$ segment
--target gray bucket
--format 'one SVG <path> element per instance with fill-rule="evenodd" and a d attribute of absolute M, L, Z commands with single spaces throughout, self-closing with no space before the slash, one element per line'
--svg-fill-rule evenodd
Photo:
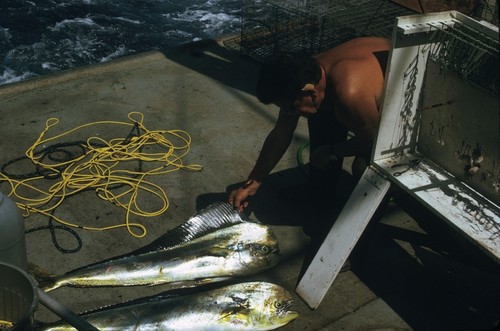
<path fill-rule="evenodd" d="M 0 262 L 0 330 L 19 331 L 30 331 L 35 330 L 34 313 L 36 309 L 38 301 L 37 290 L 31 277 L 24 271 L 13 265 Z"/>

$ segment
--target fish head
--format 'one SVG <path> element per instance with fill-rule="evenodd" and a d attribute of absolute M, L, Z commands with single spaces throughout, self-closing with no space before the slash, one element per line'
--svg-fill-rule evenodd
<path fill-rule="evenodd" d="M 268 288 L 266 290 L 268 293 L 265 300 L 263 301 L 264 311 L 267 311 L 268 318 L 271 325 L 282 326 L 287 324 L 297 318 L 300 314 L 296 311 L 292 310 L 293 304 L 293 299 L 290 293 L 280 286 L 273 284 L 268 284 Z"/>
<path fill-rule="evenodd" d="M 247 325 L 251 325 L 253 330 L 272 330 L 283 326 L 291 322 L 300 315 L 297 311 L 292 310 L 293 303 L 293 299 L 290 293 L 282 287 L 273 283 L 263 282 L 248 282 L 237 285 L 242 287 L 242 291 L 235 291 L 234 295 L 243 294 L 239 301 L 245 309 L 241 309 L 237 312 L 240 316 L 246 314 Z"/>
<path fill-rule="evenodd" d="M 253 258 L 256 262 L 256 263 L 260 265 L 264 265 L 268 267 L 272 267 L 278 263 L 280 259 L 280 251 L 276 242 L 276 245 L 269 243 L 253 243 L 248 245 L 248 249 Z"/>
<path fill-rule="evenodd" d="M 247 223 L 241 230 L 241 236 L 238 243 L 238 257 L 240 258 L 240 262 L 245 263 L 247 268 L 254 269 L 258 271 L 270 268 L 276 265 L 279 261 L 281 256 L 278 241 L 271 227 L 262 224 L 252 223 Z"/>

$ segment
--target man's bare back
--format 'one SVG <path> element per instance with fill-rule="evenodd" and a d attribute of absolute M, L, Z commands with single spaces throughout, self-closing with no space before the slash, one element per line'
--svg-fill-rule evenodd
<path fill-rule="evenodd" d="M 366 142 L 372 141 L 375 137 L 379 122 L 379 115 L 378 108 L 383 91 L 384 79 L 384 73 L 374 53 L 390 50 L 390 44 L 388 40 L 381 38 L 357 38 L 340 45 L 333 49 L 315 56 L 325 71 L 327 78 L 325 97 L 328 101 L 328 95 L 332 96 L 333 105 L 326 105 L 334 108 L 328 111 L 334 111 L 337 118 L 351 131 L 358 137 Z"/>
<path fill-rule="evenodd" d="M 388 53 L 390 42 L 382 38 L 356 38 L 302 62 L 294 63 L 294 59 L 283 59 L 263 67 L 258 88 L 259 101 L 266 100 L 280 106 L 280 111 L 277 122 L 265 141 L 258 159 L 245 184 L 231 193 L 228 200 L 236 208 L 241 210 L 248 205 L 247 197 L 255 195 L 263 180 L 271 171 L 284 154 L 289 145 L 300 116 L 308 117 L 310 131 L 311 151 L 310 163 L 312 167 L 326 170 L 333 159 L 337 163 L 333 169 L 338 173 L 344 156 L 362 156 L 366 158 L 370 151 L 379 126 L 380 118 L 378 107 L 383 93 L 385 60 L 379 61 L 377 53 Z M 315 126 L 326 133 L 319 136 L 331 136 L 323 141 L 311 137 Z M 354 138 L 347 140 L 347 130 L 355 134 Z M 327 126 L 330 121 L 336 122 L 331 128 Z M 340 131 L 338 135 L 329 131 Z M 309 76 L 310 80 L 300 81 Z"/>

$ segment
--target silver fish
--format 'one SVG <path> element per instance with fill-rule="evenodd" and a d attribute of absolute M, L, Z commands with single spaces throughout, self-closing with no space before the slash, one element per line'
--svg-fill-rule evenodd
<path fill-rule="evenodd" d="M 174 296 L 167 294 L 162 294 L 148 298 L 140 299 L 82 314 L 83 319 L 102 331 L 123 330 L 196 330 L 200 331 L 209 330 L 273 330 L 289 323 L 299 316 L 298 312 L 291 310 L 293 303 L 292 295 L 279 285 L 266 282 L 248 282 L 224 286 L 219 288 L 182 296 Z M 63 331 L 76 330 L 61 320 L 54 323 L 37 325 L 39 331 Z"/>
<path fill-rule="evenodd" d="M 61 276 L 45 277 L 36 277 L 44 291 L 50 291 L 62 286 L 84 287 L 149 285 L 170 284 L 173 288 L 193 286 L 224 280 L 236 276 L 250 275 L 273 267 L 279 260 L 279 247 L 278 242 L 271 228 L 262 224 L 243 219 L 243 215 L 237 212 L 228 203 L 215 203 L 204 209 L 183 224 L 172 230 L 150 244 L 131 253 L 76 269 Z"/>

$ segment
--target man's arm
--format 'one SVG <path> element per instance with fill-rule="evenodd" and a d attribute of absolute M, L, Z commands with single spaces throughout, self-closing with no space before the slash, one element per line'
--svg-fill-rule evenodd
<path fill-rule="evenodd" d="M 283 111 L 280 111 L 279 117 L 274 127 L 265 140 L 257 161 L 249 176 L 249 179 L 253 179 L 260 182 L 269 174 L 283 156 L 290 144 L 300 116 L 287 114 Z"/>
<path fill-rule="evenodd" d="M 256 163 L 247 180 L 243 186 L 231 192 L 228 200 L 233 206 L 241 211 L 248 205 L 247 197 L 255 195 L 263 180 L 272 170 L 283 156 L 290 144 L 299 119 L 299 115 L 291 115 L 280 109 L 280 111 L 277 122 L 272 130 L 268 135 L 265 140 Z"/>

